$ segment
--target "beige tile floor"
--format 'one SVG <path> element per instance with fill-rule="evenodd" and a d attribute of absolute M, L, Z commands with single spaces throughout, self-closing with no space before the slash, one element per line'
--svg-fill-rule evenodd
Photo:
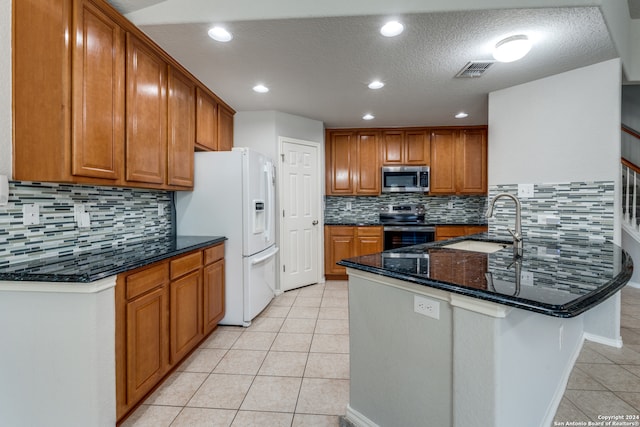
<path fill-rule="evenodd" d="M 349 354 L 347 282 L 334 281 L 287 292 L 277 297 L 254 321 L 249 328 L 221 326 L 165 382 L 122 426 L 137 426 L 252 426 L 265 427 L 338 426 L 338 415 L 345 415 L 349 389 Z M 585 341 L 555 419 L 557 423 L 601 421 L 597 415 L 640 415 L 640 289 L 624 288 L 622 300 L 622 333 L 624 348 L 618 349 Z"/>
<path fill-rule="evenodd" d="M 588 425 L 589 421 L 598 422 L 604 421 L 598 416 L 607 415 L 617 415 L 635 417 L 640 417 L 640 289 L 626 288 L 622 292 L 621 334 L 624 346 L 619 349 L 586 341 L 569 379 L 566 390 L 552 425 L 568 425 L 568 421 L 585 423 L 573 425 Z M 640 424 L 640 418 L 621 421 L 633 422 Z"/>
<path fill-rule="evenodd" d="M 338 426 L 338 416 L 346 413 L 349 390 L 349 346 L 347 281 L 333 281 L 287 292 L 275 298 L 248 328 L 220 326 L 127 420 L 122 426 L 190 426 L 263 426 L 267 427 Z"/>

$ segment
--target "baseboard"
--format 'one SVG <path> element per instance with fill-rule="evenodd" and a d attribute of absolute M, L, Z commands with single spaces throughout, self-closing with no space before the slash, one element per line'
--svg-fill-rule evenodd
<path fill-rule="evenodd" d="M 584 333 L 584 339 L 589 341 L 594 342 L 605 345 L 618 348 L 622 348 L 623 344 L 621 336 L 616 339 L 607 338 L 597 335 Z"/>
<path fill-rule="evenodd" d="M 348 403 L 347 408 L 346 416 L 344 418 L 347 423 L 347 425 L 352 424 L 348 427 L 380 427 L 375 423 L 359 412 L 351 407 Z"/>

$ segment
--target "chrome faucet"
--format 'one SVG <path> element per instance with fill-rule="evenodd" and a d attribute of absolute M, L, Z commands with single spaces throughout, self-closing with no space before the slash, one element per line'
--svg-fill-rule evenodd
<path fill-rule="evenodd" d="M 490 203 L 486 215 L 487 218 L 492 217 L 495 203 L 499 198 L 506 197 L 512 199 L 516 206 L 515 232 L 509 228 L 507 229 L 513 238 L 513 251 L 515 257 L 522 257 L 523 253 L 523 239 L 521 225 L 521 203 L 517 197 L 508 193 L 501 193 L 496 195 Z"/>

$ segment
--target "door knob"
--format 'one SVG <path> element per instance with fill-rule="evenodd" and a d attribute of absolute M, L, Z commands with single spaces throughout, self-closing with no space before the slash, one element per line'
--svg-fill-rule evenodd
<path fill-rule="evenodd" d="M 313 226 L 314 224 L 314 226 L 318 224 L 318 220 L 314 220 L 312 223 Z"/>

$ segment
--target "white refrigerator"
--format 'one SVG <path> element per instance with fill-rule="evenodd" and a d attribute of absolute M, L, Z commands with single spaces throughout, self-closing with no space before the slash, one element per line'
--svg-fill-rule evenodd
<path fill-rule="evenodd" d="M 268 157 L 251 149 L 235 147 L 232 151 L 218 152 L 195 152 L 194 190 L 190 192 L 176 192 L 176 227 L 178 235 L 195 235 L 226 236 L 225 249 L 225 316 L 219 324 L 249 326 L 252 320 L 265 308 L 275 295 L 276 281 L 276 256 L 278 249 L 275 244 L 275 171 L 273 163 Z"/>

